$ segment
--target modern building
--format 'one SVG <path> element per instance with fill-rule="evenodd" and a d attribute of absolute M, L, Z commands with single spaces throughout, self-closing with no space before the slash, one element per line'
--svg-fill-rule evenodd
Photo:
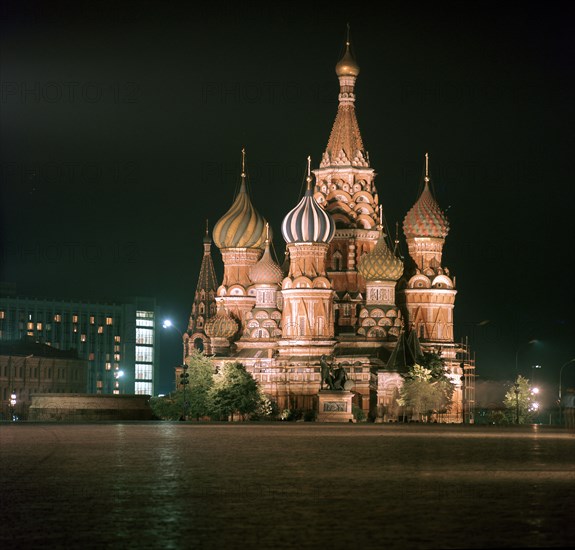
<path fill-rule="evenodd" d="M 157 335 L 159 321 L 155 299 L 149 298 L 135 298 L 119 303 L 100 303 L 14 296 L 0 296 L 0 341 L 22 341 L 39 343 L 63 351 L 75 350 L 79 358 L 87 361 L 87 377 L 83 392 L 95 394 L 141 394 L 154 395 L 159 369 L 159 339 Z"/>
<path fill-rule="evenodd" d="M 271 256 L 269 223 L 253 206 L 246 185 L 245 154 L 243 151 L 239 191 L 227 212 L 215 224 L 212 235 L 224 263 L 223 279 L 216 291 L 217 314 L 213 316 L 214 304 L 202 306 L 212 317 L 200 313 L 197 296 L 212 296 L 214 285 L 204 272 L 211 263 L 209 244 L 204 240 L 204 258 L 188 332 L 184 337 L 184 346 L 201 347 L 213 355 L 216 366 L 231 361 L 242 362 L 281 409 L 316 410 L 321 383 L 320 359 L 324 356 L 333 358 L 333 367 L 343 367 L 354 388 L 353 405 L 381 421 L 393 421 L 406 415 L 396 403 L 403 380 L 402 376 L 423 350 L 441 354 L 456 389 L 451 409 L 441 416 L 445 422 L 467 422 L 472 418 L 475 365 L 467 345 L 454 341 L 455 278 L 442 261 L 442 251 L 450 225 L 434 196 L 427 153 L 425 157 L 425 178 L 412 184 L 421 188 L 419 197 L 404 219 L 403 230 L 409 256 L 402 258 L 399 236 L 393 242 L 385 232 L 383 210 L 375 183 L 375 172 L 363 142 L 355 112 L 355 85 L 360 71 L 347 41 L 345 53 L 335 67 L 339 83 L 339 103 L 332 130 L 318 168 L 312 170 L 308 157 L 307 191 L 296 206 L 287 211 L 280 228 L 286 244 L 287 257 L 282 267 Z M 202 337 L 195 331 L 201 322 Z"/>

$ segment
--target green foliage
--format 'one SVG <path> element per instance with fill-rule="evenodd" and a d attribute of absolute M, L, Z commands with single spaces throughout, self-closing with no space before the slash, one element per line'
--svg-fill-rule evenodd
<path fill-rule="evenodd" d="M 444 412 L 450 407 L 455 387 L 448 375 L 443 359 L 437 354 L 425 352 L 421 364 L 414 364 L 404 376 L 404 382 L 397 400 L 399 405 L 410 408 L 414 417 L 423 420 L 428 420 L 431 414 Z"/>
<path fill-rule="evenodd" d="M 239 363 L 225 363 L 221 370 L 214 378 L 214 383 L 209 393 L 210 404 L 210 408 L 214 417 L 222 420 L 226 420 L 231 417 L 232 421 L 235 414 L 239 414 L 244 419 L 249 415 L 255 413 L 260 405 L 260 391 L 256 380 L 248 373 L 243 365 Z"/>
<path fill-rule="evenodd" d="M 158 397 L 152 397 L 150 400 L 150 406 L 155 418 L 163 420 L 177 420 L 182 416 L 183 408 L 183 392 L 180 390 L 172 393 L 166 396 Z"/>
<path fill-rule="evenodd" d="M 210 415 L 210 391 L 214 384 L 214 367 L 211 361 L 201 352 L 197 350 L 193 350 L 191 354 L 186 359 L 186 363 L 188 367 L 189 381 L 186 390 L 187 411 L 188 417 L 199 419 L 199 418 Z"/>
<path fill-rule="evenodd" d="M 183 419 L 185 407 L 187 419 L 194 418 L 198 419 L 210 415 L 210 407 L 209 392 L 214 383 L 213 378 L 214 368 L 210 360 L 201 352 L 195 350 L 186 358 L 187 372 L 187 385 L 178 384 L 178 389 L 167 396 L 151 398 L 150 404 L 155 417 L 164 420 L 174 420 Z"/>
<path fill-rule="evenodd" d="M 529 380 L 519 374 L 515 382 L 506 393 L 504 399 L 504 405 L 506 409 L 506 415 L 510 423 L 517 423 L 522 424 L 532 422 L 537 413 L 534 405 L 535 401 L 530 384 Z"/>
<path fill-rule="evenodd" d="M 279 410 L 276 402 L 272 400 L 264 394 L 260 387 L 258 388 L 259 394 L 259 403 L 254 413 L 250 416 L 250 420 L 270 420 L 274 419 L 278 416 Z"/>
<path fill-rule="evenodd" d="M 365 421 L 367 417 L 363 409 L 355 405 L 352 405 L 352 412 L 353 416 L 356 421 L 357 422 L 361 422 Z"/>

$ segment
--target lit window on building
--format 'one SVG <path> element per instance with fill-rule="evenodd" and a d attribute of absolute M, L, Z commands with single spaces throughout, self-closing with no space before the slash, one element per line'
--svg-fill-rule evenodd
<path fill-rule="evenodd" d="M 58 323 L 61 322 L 61 315 L 59 314 L 55 314 L 54 317 L 54 321 Z"/>
<path fill-rule="evenodd" d="M 28 322 L 27 325 L 27 330 L 34 330 L 34 323 L 32 322 Z"/>
<path fill-rule="evenodd" d="M 140 395 L 152 395 L 152 383 L 150 382 L 135 382 L 135 394 Z"/>
<path fill-rule="evenodd" d="M 5 317 L 5 312 L 1 310 L 0 311 L 0 319 L 4 319 Z"/>
<path fill-rule="evenodd" d="M 74 323 L 78 323 L 78 315 L 74 314 L 72 317 L 72 322 Z"/>
<path fill-rule="evenodd" d="M 117 334 L 114 338 L 115 343 L 116 342 L 120 342 L 121 341 L 121 337 L 118 335 Z"/>
<path fill-rule="evenodd" d="M 111 370 L 111 362 L 106 362 L 105 365 L 106 370 Z"/>
<path fill-rule="evenodd" d="M 135 368 L 135 376 L 136 380 L 152 380 L 152 365 L 140 364 L 136 363 Z"/>
<path fill-rule="evenodd" d="M 106 317 L 106 325 L 112 325 L 113 323 L 113 318 L 111 317 Z"/>
<path fill-rule="evenodd" d="M 94 316 L 90 316 L 89 321 L 90 319 L 90 324 L 93 324 L 91 325 L 95 324 L 95 318 Z"/>
<path fill-rule="evenodd" d="M 86 342 L 87 339 L 86 334 L 82 334 L 80 338 L 81 342 Z"/>
<path fill-rule="evenodd" d="M 99 326 L 98 329 L 98 334 L 103 334 L 104 330 L 103 326 Z"/>
<path fill-rule="evenodd" d="M 42 331 L 42 323 L 40 322 L 39 321 L 36 325 L 36 330 L 38 331 Z"/>

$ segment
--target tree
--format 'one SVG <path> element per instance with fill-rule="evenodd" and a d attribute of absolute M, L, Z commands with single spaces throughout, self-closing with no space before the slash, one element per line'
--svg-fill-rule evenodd
<path fill-rule="evenodd" d="M 454 385 L 449 377 L 443 360 L 438 354 L 430 353 L 425 353 L 421 359 L 422 364 L 414 364 L 404 376 L 404 382 L 400 392 L 400 396 L 397 401 L 400 406 L 406 406 L 411 408 L 414 417 L 427 421 L 432 413 L 441 413 L 446 411 L 451 404 L 454 390 Z"/>
<path fill-rule="evenodd" d="M 226 363 L 218 374 L 215 375 L 214 384 L 209 393 L 211 410 L 214 416 L 224 419 L 232 418 L 237 413 L 243 418 L 256 412 L 261 403 L 259 387 L 255 379 L 248 373 L 243 365 L 239 363 Z"/>
<path fill-rule="evenodd" d="M 187 392 L 188 407 L 187 408 L 189 415 L 197 420 L 201 417 L 210 416 L 210 391 L 214 384 L 214 367 L 212 363 L 201 351 L 194 349 L 186 359 L 186 364 L 188 365 L 189 381 Z"/>
<path fill-rule="evenodd" d="M 504 399 L 504 405 L 506 409 L 506 415 L 510 423 L 522 424 L 531 422 L 537 413 L 536 405 L 529 379 L 525 378 L 519 374 L 515 382 L 506 393 Z"/>
<path fill-rule="evenodd" d="M 210 415 L 210 390 L 214 383 L 214 368 L 210 360 L 198 350 L 193 350 L 186 360 L 188 376 L 188 383 L 185 390 L 181 385 L 173 392 L 167 396 L 151 398 L 150 404 L 155 416 L 164 420 L 177 420 L 183 417 L 184 407 L 189 416 L 194 417 L 198 420 L 202 417 Z M 184 399 L 188 403 L 184 405 Z"/>

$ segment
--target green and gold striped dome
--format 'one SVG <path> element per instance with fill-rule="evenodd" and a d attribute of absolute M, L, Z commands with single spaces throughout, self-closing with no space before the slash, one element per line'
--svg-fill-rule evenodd
<path fill-rule="evenodd" d="M 382 234 L 373 250 L 361 257 L 358 266 L 359 273 L 368 281 L 373 281 L 386 280 L 397 281 L 402 275 L 404 268 L 402 261 L 390 251 L 385 241 L 385 235 Z"/>

